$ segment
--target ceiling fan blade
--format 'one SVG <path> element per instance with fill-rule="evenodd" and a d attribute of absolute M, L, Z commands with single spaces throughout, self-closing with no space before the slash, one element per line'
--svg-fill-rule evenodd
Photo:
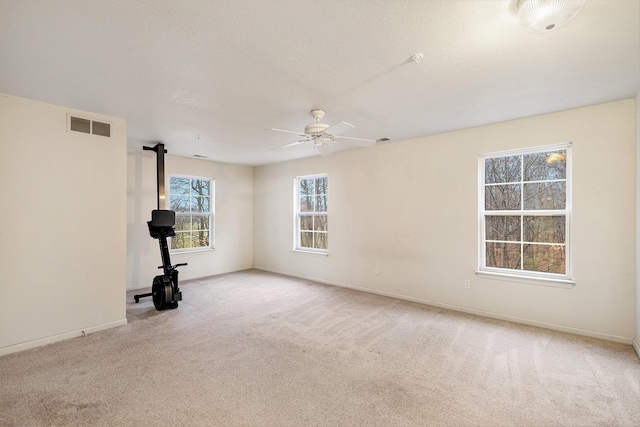
<path fill-rule="evenodd" d="M 272 128 L 269 130 L 275 131 L 287 133 L 294 134 L 300 136 L 305 137 L 307 136 L 306 134 L 294 131 L 284 130 L 282 129 Z"/>
<path fill-rule="evenodd" d="M 353 129 L 356 127 L 349 123 L 342 121 L 339 122 L 334 124 L 325 129 L 324 128 L 324 133 L 332 135 L 337 135 L 349 130 Z"/>
<path fill-rule="evenodd" d="M 310 141 L 306 139 L 304 140 L 302 140 L 287 144 L 280 147 L 281 148 L 286 148 L 298 145 Z"/>

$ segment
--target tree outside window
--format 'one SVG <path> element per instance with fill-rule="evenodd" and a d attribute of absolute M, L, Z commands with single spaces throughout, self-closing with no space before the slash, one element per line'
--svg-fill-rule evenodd
<path fill-rule="evenodd" d="M 509 152 L 480 155 L 481 178 L 481 238 L 482 246 L 480 270 L 522 273 L 530 275 L 569 278 L 569 264 L 568 260 L 569 244 L 567 237 L 570 221 L 569 170 L 570 143 L 560 146 L 546 147 Z"/>
<path fill-rule="evenodd" d="M 296 237 L 295 248 L 301 250 L 306 250 L 326 253 L 328 245 L 328 224 L 327 211 L 328 189 L 328 179 L 327 175 L 317 175 L 296 178 Z"/>
<path fill-rule="evenodd" d="M 170 209 L 176 211 L 176 236 L 171 239 L 171 250 L 182 250 L 208 248 L 212 248 L 213 212 L 213 180 L 209 178 L 170 176 Z"/>

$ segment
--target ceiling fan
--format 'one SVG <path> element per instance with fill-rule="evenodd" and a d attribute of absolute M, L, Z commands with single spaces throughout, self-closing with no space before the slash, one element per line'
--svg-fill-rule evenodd
<path fill-rule="evenodd" d="M 304 138 L 298 141 L 285 145 L 279 148 L 285 148 L 294 146 L 308 142 L 312 142 L 314 146 L 322 156 L 330 154 L 333 150 L 333 144 L 337 143 L 337 139 L 343 139 L 352 145 L 364 147 L 371 147 L 376 144 L 376 140 L 342 136 L 338 136 L 342 133 L 356 127 L 349 123 L 342 121 L 332 125 L 319 122 L 325 115 L 325 111 L 321 109 L 314 109 L 309 112 L 315 120 L 315 122 L 305 126 L 304 133 L 274 128 L 270 130 L 294 134 Z"/>

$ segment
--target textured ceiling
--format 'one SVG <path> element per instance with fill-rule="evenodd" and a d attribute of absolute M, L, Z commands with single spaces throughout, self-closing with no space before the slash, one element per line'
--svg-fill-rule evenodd
<path fill-rule="evenodd" d="M 527 33 L 516 21 L 516 0 L 379 0 L 37 0 L 0 0 L 0 92 L 127 119 L 129 147 L 163 141 L 170 153 L 184 156 L 203 155 L 214 161 L 257 165 L 316 155 L 313 147 L 305 144 L 287 149 L 276 148 L 297 140 L 297 136 L 266 130 L 273 127 L 300 131 L 313 120 L 308 111 L 320 107 L 328 112 L 323 121 L 330 124 L 343 120 L 357 126 L 344 136 L 397 141 L 587 105 L 633 97 L 640 89 L 640 0 L 588 0 L 579 15 L 565 26 L 546 34 Z M 417 65 L 409 58 L 418 52 L 425 56 Z"/>

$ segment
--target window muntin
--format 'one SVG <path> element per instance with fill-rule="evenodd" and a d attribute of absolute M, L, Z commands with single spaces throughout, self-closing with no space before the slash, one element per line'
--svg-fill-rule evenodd
<path fill-rule="evenodd" d="M 294 249 L 299 250 L 326 253 L 328 246 L 328 221 L 327 212 L 328 190 L 328 178 L 326 174 L 318 175 L 298 177 L 295 180 L 295 207 L 296 205 L 295 236 Z"/>
<path fill-rule="evenodd" d="M 569 236 L 570 222 L 570 144 L 480 155 L 480 243 L 480 271 L 512 274 L 532 277 L 570 280 Z"/>
<path fill-rule="evenodd" d="M 169 197 L 170 209 L 176 211 L 176 236 L 171 238 L 171 251 L 183 251 L 213 248 L 213 206 L 214 182 L 211 178 L 180 176 L 170 176 Z"/>

